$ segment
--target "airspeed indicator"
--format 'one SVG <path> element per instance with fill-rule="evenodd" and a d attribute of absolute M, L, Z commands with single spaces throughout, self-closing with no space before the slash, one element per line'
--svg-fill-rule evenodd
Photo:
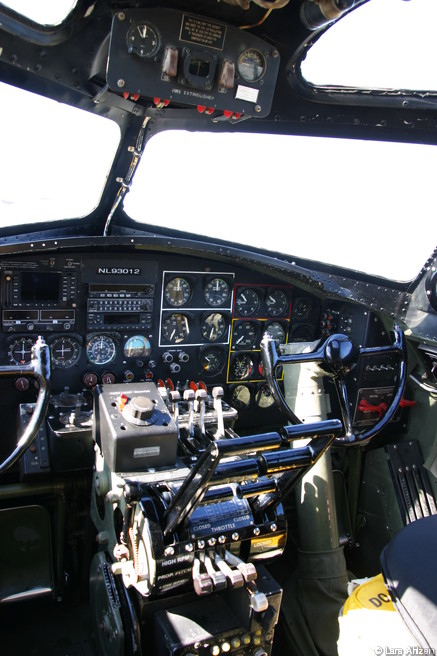
<path fill-rule="evenodd" d="M 89 340 L 86 346 L 86 351 L 89 362 L 96 365 L 105 365 L 112 361 L 116 355 L 116 345 L 114 340 L 108 335 L 100 334 L 102 335 L 96 335 Z"/>

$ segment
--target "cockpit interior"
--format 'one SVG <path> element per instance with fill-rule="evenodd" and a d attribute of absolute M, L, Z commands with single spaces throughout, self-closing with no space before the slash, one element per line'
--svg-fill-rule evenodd
<path fill-rule="evenodd" d="M 437 235 L 433 194 L 437 155 L 437 90 L 431 64 L 435 51 L 433 0 L 178 0 L 70 0 L 42 3 L 0 1 L 0 90 L 2 106 L 0 184 L 0 605 L 3 653 L 12 656 L 323 656 L 437 653 L 437 577 L 433 563 L 437 540 Z"/>

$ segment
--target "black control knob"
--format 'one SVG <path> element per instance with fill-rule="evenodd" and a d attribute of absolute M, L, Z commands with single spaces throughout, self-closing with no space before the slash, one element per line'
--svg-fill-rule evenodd
<path fill-rule="evenodd" d="M 139 396 L 133 398 L 126 408 L 126 412 L 128 415 L 128 417 L 141 422 L 146 421 L 152 417 L 154 409 L 154 405 L 150 398 L 143 396 Z"/>

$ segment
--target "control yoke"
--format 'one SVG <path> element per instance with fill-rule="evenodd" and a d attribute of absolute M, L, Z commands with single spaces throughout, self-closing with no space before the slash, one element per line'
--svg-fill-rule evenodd
<path fill-rule="evenodd" d="M 394 335 L 392 344 L 387 346 L 364 348 L 358 348 L 347 335 L 339 334 L 331 335 L 319 348 L 312 352 L 286 355 L 279 355 L 275 342 L 266 332 L 261 342 L 261 349 L 263 365 L 267 382 L 277 405 L 288 419 L 294 424 L 300 424 L 301 421 L 288 406 L 277 379 L 278 370 L 288 364 L 299 364 L 311 362 L 317 363 L 333 379 L 340 405 L 345 435 L 335 438 L 334 443 L 338 445 L 361 444 L 367 443 L 386 426 L 393 417 L 401 401 L 406 386 L 406 349 L 404 335 L 397 325 L 393 331 Z M 382 354 L 393 353 L 398 357 L 398 366 L 397 381 L 392 400 L 384 415 L 368 430 L 361 433 L 354 432 L 347 390 L 346 378 L 350 371 L 355 367 L 362 356 Z"/>
<path fill-rule="evenodd" d="M 35 379 L 38 385 L 39 390 L 33 414 L 23 434 L 20 438 L 14 450 L 0 465 L 0 474 L 8 470 L 14 463 L 18 461 L 34 440 L 44 419 L 48 407 L 51 377 L 50 356 L 49 346 L 45 342 L 41 335 L 37 340 L 32 349 L 32 357 L 29 365 L 18 366 L 0 366 L 0 377 L 27 376 Z"/>

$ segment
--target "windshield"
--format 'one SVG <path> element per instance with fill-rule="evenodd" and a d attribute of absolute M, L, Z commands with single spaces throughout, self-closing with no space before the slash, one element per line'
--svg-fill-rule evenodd
<path fill-rule="evenodd" d="M 437 19 L 437 2 L 433 0 L 415 0 L 411 2 L 401 2 L 397 0 L 386 0 L 379 2 L 373 0 L 352 11 L 330 27 L 309 50 L 301 65 L 302 74 L 307 81 L 315 85 L 334 85 L 361 88 L 407 89 L 414 91 L 424 90 L 437 91 L 437 80 L 435 74 L 435 65 L 437 45 L 434 26 Z"/>
<path fill-rule="evenodd" d="M 118 125 L 110 120 L 28 92 L 0 83 L 0 102 L 2 109 L 2 120 L 0 124 L 0 139 L 2 150 L 0 161 L 0 191 L 1 225 L 5 226 L 87 216 L 96 207 L 99 201 L 120 140 L 120 130 Z"/>
<path fill-rule="evenodd" d="M 204 134 L 178 131 L 157 134 L 149 143 L 125 202 L 126 212 L 136 221 L 232 241 L 308 259 L 342 266 L 401 281 L 410 280 L 416 276 L 437 243 L 437 222 L 434 215 L 434 182 L 437 165 L 437 146 L 296 136 L 240 134 Z"/>

